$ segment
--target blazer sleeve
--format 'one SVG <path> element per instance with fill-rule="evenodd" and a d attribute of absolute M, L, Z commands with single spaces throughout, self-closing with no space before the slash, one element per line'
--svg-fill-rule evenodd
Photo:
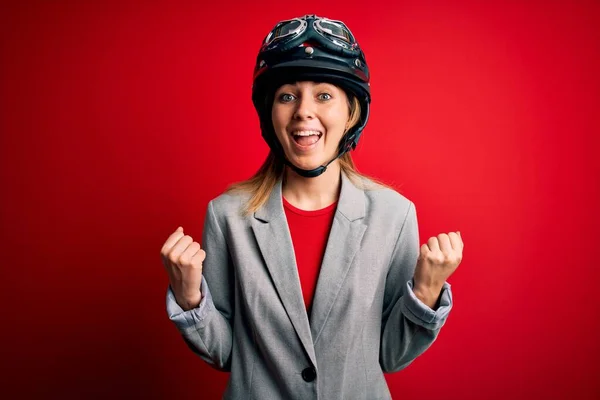
<path fill-rule="evenodd" d="M 191 350 L 216 369 L 224 371 L 230 371 L 231 363 L 232 339 L 233 297 L 233 277 L 232 266 L 225 237 L 218 223 L 211 200 L 208 206 L 203 230 L 202 247 L 206 253 L 206 257 L 203 263 L 203 278 L 201 284 L 202 299 L 198 307 L 192 310 L 184 311 L 177 303 L 171 288 L 167 289 L 166 305 L 168 317 L 175 325 Z"/>
<path fill-rule="evenodd" d="M 384 372 L 396 372 L 406 367 L 432 345 L 437 337 L 441 328 L 444 324 L 452 307 L 452 296 L 450 283 L 445 282 L 438 301 L 439 306 L 434 310 L 427 306 L 416 297 L 412 290 L 414 284 L 413 277 L 420 250 L 418 224 L 415 206 L 411 201 L 394 248 L 385 286 L 382 320 L 382 333 L 380 351 L 380 364 Z"/>

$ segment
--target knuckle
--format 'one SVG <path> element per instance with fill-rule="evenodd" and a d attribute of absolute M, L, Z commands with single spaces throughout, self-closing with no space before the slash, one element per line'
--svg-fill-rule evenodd
<path fill-rule="evenodd" d="M 170 250 L 170 247 L 167 246 L 167 242 L 166 244 L 165 242 L 161 248 L 160 253 L 161 251 L 161 256 L 166 257 L 167 257 Z"/>
<path fill-rule="evenodd" d="M 428 261 L 433 263 L 437 263 L 439 258 L 440 257 L 436 254 L 432 252 L 427 252 L 425 256 L 427 260 Z"/>
<path fill-rule="evenodd" d="M 460 263 L 462 259 L 462 255 L 459 253 L 453 253 L 447 258 L 449 259 L 449 263 L 454 265 Z"/>
<path fill-rule="evenodd" d="M 436 251 L 432 253 L 432 258 L 434 262 L 438 264 L 442 264 L 445 260 L 445 255 L 440 251 Z"/>
<path fill-rule="evenodd" d="M 178 259 L 177 255 L 171 253 L 170 255 L 169 253 L 168 259 L 172 264 L 176 264 L 178 263 Z"/>
<path fill-rule="evenodd" d="M 189 264 L 190 260 L 190 256 L 184 253 L 180 255 L 179 260 L 179 264 L 183 266 L 185 266 Z"/>
<path fill-rule="evenodd" d="M 193 260 L 197 265 L 201 265 L 204 260 L 206 256 L 206 254 L 204 250 L 200 249 L 195 255 L 193 258 Z"/>

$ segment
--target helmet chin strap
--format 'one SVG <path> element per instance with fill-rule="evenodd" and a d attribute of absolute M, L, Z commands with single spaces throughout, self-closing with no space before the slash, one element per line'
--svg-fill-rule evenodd
<path fill-rule="evenodd" d="M 352 146 L 346 145 L 338 154 L 335 158 L 331 160 L 326 164 L 310 170 L 305 170 L 300 168 L 296 166 L 292 163 L 284 156 L 284 160 L 285 164 L 292 168 L 295 172 L 301 176 L 309 178 L 313 178 L 318 176 L 324 173 L 329 165 L 351 149 Z"/>

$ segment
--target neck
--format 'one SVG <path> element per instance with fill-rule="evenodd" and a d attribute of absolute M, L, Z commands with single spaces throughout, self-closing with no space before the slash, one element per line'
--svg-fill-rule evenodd
<path fill-rule="evenodd" d="M 329 165 L 324 173 L 314 178 L 308 178 L 300 176 L 290 168 L 286 166 L 285 171 L 285 178 L 282 189 L 282 193 L 286 200 L 294 206 L 300 209 L 307 210 L 318 210 L 326 207 L 338 200 L 341 183 L 341 169 L 337 160 Z"/>

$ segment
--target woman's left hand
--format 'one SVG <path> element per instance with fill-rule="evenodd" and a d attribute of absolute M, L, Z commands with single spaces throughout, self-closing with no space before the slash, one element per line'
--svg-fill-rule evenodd
<path fill-rule="evenodd" d="M 462 259 L 464 244 L 459 232 L 451 232 L 447 234 L 442 233 L 435 237 L 430 237 L 426 244 L 422 244 L 414 275 L 414 283 L 413 292 L 423 301 L 431 307 L 436 302 L 445 282 L 452 274 L 456 270 Z"/>

